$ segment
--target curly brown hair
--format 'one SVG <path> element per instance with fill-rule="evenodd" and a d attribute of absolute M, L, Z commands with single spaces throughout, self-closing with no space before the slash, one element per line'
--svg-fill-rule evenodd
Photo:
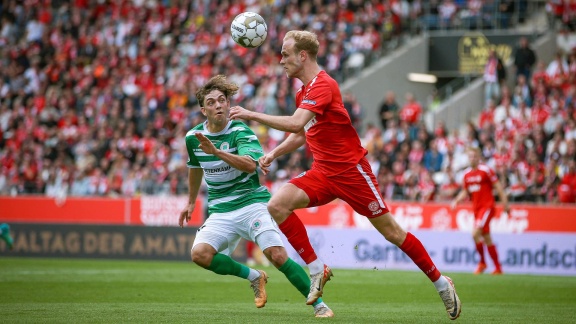
<path fill-rule="evenodd" d="M 239 86 L 231 82 L 227 82 L 226 76 L 222 75 L 218 75 L 211 78 L 205 85 L 198 89 L 195 95 L 201 107 L 204 107 L 204 100 L 207 94 L 214 90 L 219 90 L 225 95 L 227 99 L 234 95 L 238 92 Z"/>

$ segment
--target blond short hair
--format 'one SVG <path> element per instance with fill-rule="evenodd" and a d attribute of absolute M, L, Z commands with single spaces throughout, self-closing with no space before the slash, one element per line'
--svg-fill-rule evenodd
<path fill-rule="evenodd" d="M 308 31 L 298 30 L 292 30 L 287 32 L 284 38 L 284 41 L 291 38 L 294 39 L 295 43 L 294 47 L 295 53 L 299 53 L 301 51 L 307 52 L 311 59 L 316 60 L 319 48 L 319 42 L 316 34 L 312 32 Z"/>
<path fill-rule="evenodd" d="M 473 152 L 479 154 L 481 154 L 482 153 L 480 148 L 478 147 L 472 146 L 468 146 L 466 150 L 469 152 Z"/>

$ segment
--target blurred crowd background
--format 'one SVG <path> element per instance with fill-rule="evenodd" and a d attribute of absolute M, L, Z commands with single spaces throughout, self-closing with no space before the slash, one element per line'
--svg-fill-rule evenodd
<path fill-rule="evenodd" d="M 0 195 L 44 194 L 50 196 L 128 196 L 157 194 L 176 195 L 187 194 L 187 174 L 184 136 L 189 129 L 204 120 L 194 94 L 197 88 L 215 74 L 224 74 L 242 87 L 232 103 L 270 114 L 292 114 L 298 82 L 287 79 L 278 62 L 282 37 L 289 29 L 307 29 L 317 32 L 321 44 L 318 63 L 341 83 L 398 46 L 409 36 L 433 29 L 468 28 L 510 28 L 519 23 L 528 1 L 476 0 L 408 1 L 402 0 L 298 1 L 84 0 L 4 0 L 0 7 Z M 481 147 L 486 162 L 497 171 L 512 201 L 574 202 L 576 189 L 576 87 L 576 54 L 569 50 L 561 51 L 552 63 L 530 58 L 528 41 L 515 48 L 515 75 L 499 75 L 498 60 L 489 60 L 484 76 L 487 86 L 485 109 L 477 120 L 463 122 L 466 127 L 449 132 L 441 123 L 429 131 L 422 122 L 422 114 L 438 102 L 403 93 L 374 94 L 381 103 L 380 116 L 367 116 L 352 93 L 343 93 L 345 106 L 362 139 L 385 199 L 431 201 L 451 199 L 459 189 L 463 170 L 468 166 L 464 149 L 469 145 Z M 229 35 L 229 22 L 242 11 L 258 11 L 268 22 L 268 37 L 264 45 L 252 51 L 235 45 Z M 269 176 L 261 178 L 272 191 L 310 166 L 312 158 L 305 147 L 278 160 Z M 574 27 L 572 2 L 550 1 L 547 8 L 551 21 L 568 30 Z M 267 152 L 284 140 L 286 134 L 255 124 L 250 124 Z M 360 122 L 366 118 L 376 121 L 363 129 Z M 515 78 L 513 89 L 504 85 L 507 78 Z"/>

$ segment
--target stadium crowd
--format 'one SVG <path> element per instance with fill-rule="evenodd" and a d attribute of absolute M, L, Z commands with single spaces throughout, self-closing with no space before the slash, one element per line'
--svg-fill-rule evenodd
<path fill-rule="evenodd" d="M 0 194 L 44 194 L 56 197 L 69 195 L 130 196 L 142 194 L 185 194 L 187 190 L 186 154 L 183 139 L 188 129 L 204 120 L 194 94 L 198 86 L 215 74 L 225 74 L 242 88 L 233 103 L 271 114 L 291 114 L 294 110 L 294 92 L 300 85 L 287 79 L 278 64 L 281 39 L 289 28 L 307 28 L 317 32 L 322 43 L 319 63 L 341 81 L 355 68 L 385 51 L 386 46 L 406 25 L 405 21 L 421 14 L 417 1 L 379 1 L 309 2 L 275 1 L 265 5 L 257 1 L 173 1 L 7 0 L 0 7 Z M 466 135 L 455 131 L 449 134 L 441 124 L 430 134 L 420 121 L 425 108 L 408 94 L 401 108 L 392 93 L 384 125 L 372 125 L 361 133 L 385 198 L 427 201 L 448 199 L 460 188 L 456 180 L 466 164 L 463 148 L 472 144 L 482 147 L 485 157 L 505 182 L 510 196 L 517 200 L 550 201 L 570 201 L 570 193 L 576 192 L 576 135 L 572 84 L 576 73 L 574 57 L 560 65 L 564 75 L 562 84 L 553 76 L 544 77 L 538 67 L 529 82 L 519 80 L 515 89 L 502 88 L 500 96 L 487 106 L 478 124 L 470 123 Z M 261 12 L 268 24 L 268 39 L 261 48 L 251 51 L 235 45 L 229 36 L 229 21 L 241 11 Z M 262 179 L 272 190 L 309 167 L 312 158 L 304 148 L 277 161 L 271 176 Z M 266 152 L 277 145 L 286 134 L 251 123 Z M 344 93 L 344 103 L 353 121 L 360 131 L 361 118 L 367 118 L 352 94 Z"/>
<path fill-rule="evenodd" d="M 376 1 L 350 4 L 311 2 L 300 5 L 290 1 L 265 2 L 255 1 L 140 1 L 112 0 L 106 1 L 10 0 L 0 3 L 0 158 L 1 163 L 0 188 L 1 194 L 44 193 L 51 195 L 125 195 L 166 193 L 179 194 L 187 191 L 182 140 L 187 130 L 203 120 L 194 94 L 198 86 L 217 74 L 225 74 L 242 88 L 234 103 L 270 113 L 289 113 L 293 111 L 293 89 L 279 65 L 280 41 L 289 28 L 308 28 L 319 32 L 321 43 L 330 43 L 319 56 L 322 65 L 340 79 L 344 78 L 349 57 L 355 56 L 353 68 L 357 68 L 358 55 L 378 53 L 385 41 L 380 30 L 387 28 L 393 10 Z M 268 25 L 268 39 L 261 48 L 250 50 L 235 45 L 229 34 L 230 21 L 242 11 L 258 11 L 265 17 Z"/>
<path fill-rule="evenodd" d="M 378 177 L 384 198 L 427 201 L 452 199 L 461 187 L 461 180 L 468 163 L 465 149 L 470 146 L 479 147 L 482 151 L 484 162 L 496 171 L 511 201 L 575 203 L 576 194 L 576 43 L 570 53 L 559 51 L 551 62 L 538 62 L 535 53 L 531 49 L 526 38 L 521 38 L 514 54 L 513 87 L 507 87 L 506 70 L 499 71 L 502 64 L 493 51 L 487 61 L 484 75 L 486 95 L 486 105 L 477 120 L 466 123 L 464 133 L 459 128 L 449 134 L 441 121 L 430 135 L 422 121 L 423 107 L 408 93 L 403 107 L 398 104 L 394 93 L 387 93 L 380 109 L 381 127 L 371 125 L 364 139 L 374 170 Z"/>

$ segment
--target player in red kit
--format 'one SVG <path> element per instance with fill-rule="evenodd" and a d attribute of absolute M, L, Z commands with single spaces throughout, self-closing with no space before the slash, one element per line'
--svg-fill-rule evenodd
<path fill-rule="evenodd" d="M 289 78 L 298 78 L 304 84 L 295 96 L 297 108 L 293 116 L 272 116 L 247 110 L 241 107 L 231 107 L 230 117 L 257 121 L 270 127 L 291 133 L 282 143 L 258 161 L 262 170 L 266 174 L 273 160 L 285 154 L 292 152 L 307 143 L 314 159 L 311 169 L 292 179 L 275 193 L 268 204 L 269 211 L 290 243 L 308 265 L 311 277 L 311 287 L 307 303 L 312 303 L 323 294 L 323 287 L 332 275 L 332 270 L 318 258 L 310 243 L 305 227 L 293 210 L 323 205 L 337 198 L 347 202 L 356 212 L 367 217 L 378 231 L 389 241 L 406 253 L 434 284 L 440 295 L 450 318 L 455 319 L 460 315 L 461 305 L 451 279 L 441 275 L 420 241 L 413 235 L 404 231 L 396 222 L 389 211 L 378 189 L 378 184 L 365 156 L 367 152 L 361 145 L 360 140 L 343 105 L 342 98 L 337 82 L 321 69 L 316 61 L 319 45 L 316 34 L 306 31 L 290 31 L 284 37 L 280 62 Z"/>
<path fill-rule="evenodd" d="M 452 208 L 454 209 L 456 205 L 470 195 L 473 205 L 475 220 L 473 235 L 477 250 L 480 256 L 480 261 L 474 274 L 481 274 L 487 269 L 484 252 L 484 245 L 486 245 L 489 254 L 495 266 L 495 270 L 491 274 L 502 274 L 502 269 L 498 257 L 497 251 L 492 239 L 490 232 L 490 223 L 495 213 L 495 202 L 493 194 L 493 187 L 497 191 L 501 201 L 504 205 L 504 210 L 508 213 L 509 207 L 507 198 L 502 186 L 493 170 L 480 162 L 481 153 L 479 148 L 469 148 L 468 153 L 470 167 L 465 172 L 463 183 L 463 189 L 452 202 Z"/>

